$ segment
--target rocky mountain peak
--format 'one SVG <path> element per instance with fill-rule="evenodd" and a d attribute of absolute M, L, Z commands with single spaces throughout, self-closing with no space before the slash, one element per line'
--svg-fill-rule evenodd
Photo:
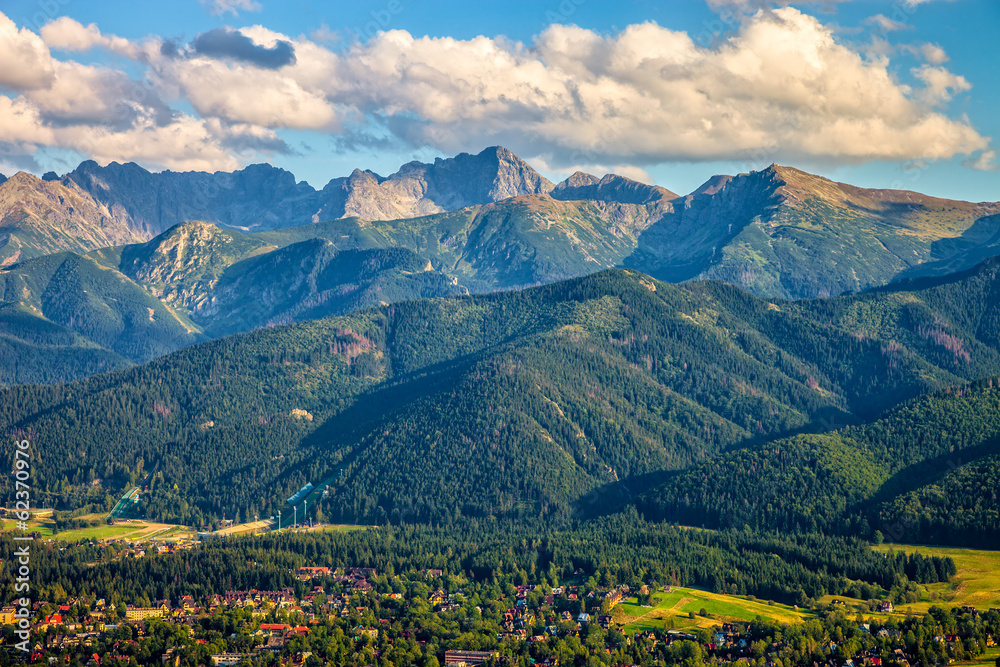
<path fill-rule="evenodd" d="M 597 185 L 601 179 L 591 174 L 580 171 L 576 171 L 566 179 L 555 187 L 558 189 L 575 188 Z"/>
<path fill-rule="evenodd" d="M 615 174 L 608 174 L 599 179 L 592 175 L 578 171 L 556 186 L 551 193 L 551 197 L 565 201 L 576 200 L 592 200 L 641 205 L 668 201 L 677 198 L 676 194 L 662 187 L 646 184 Z"/>
<path fill-rule="evenodd" d="M 711 196 L 724 189 L 729 182 L 733 180 L 733 177 L 729 175 L 714 175 L 690 194 L 692 196 L 707 195 Z"/>
<path fill-rule="evenodd" d="M 5 227 L 5 242 L 0 250 L 0 263 L 6 264 L 60 251 L 85 252 L 92 249 L 140 241 L 141 237 L 133 232 L 128 225 L 72 182 L 67 180 L 44 180 L 25 172 L 20 172 L 0 184 L 0 226 Z"/>
<path fill-rule="evenodd" d="M 495 158 L 497 167 L 493 187 L 488 194 L 493 202 L 526 194 L 538 194 L 550 192 L 554 187 L 552 183 L 542 176 L 524 161 L 506 148 L 499 146 L 484 149 L 476 158 L 489 158 L 491 164 Z"/>
<path fill-rule="evenodd" d="M 27 172 L 19 171 L 8 179 L 6 179 L 7 187 L 34 187 L 38 184 L 42 184 L 42 180 L 36 176 Z"/>
<path fill-rule="evenodd" d="M 128 277 L 146 284 L 155 296 L 170 304 L 190 307 L 203 297 L 202 290 L 216 282 L 228 266 L 259 251 L 270 248 L 264 242 L 201 220 L 191 220 L 176 225 L 146 243 L 128 246 L 122 251 L 120 269 Z"/>

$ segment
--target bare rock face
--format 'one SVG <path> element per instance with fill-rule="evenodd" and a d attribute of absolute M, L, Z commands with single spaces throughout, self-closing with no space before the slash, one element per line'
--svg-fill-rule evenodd
<path fill-rule="evenodd" d="M 317 217 L 324 220 L 355 216 L 364 220 L 390 220 L 416 217 L 499 201 L 523 195 L 549 193 L 555 186 L 505 147 L 491 147 L 474 156 L 466 153 L 447 159 L 438 159 L 432 164 L 413 162 L 404 165 L 387 179 L 373 172 L 356 170 L 347 179 L 334 179 L 323 191 L 329 197 Z"/>
<path fill-rule="evenodd" d="M 355 170 L 350 176 L 331 180 L 320 192 L 305 182 L 296 182 L 292 173 L 261 163 L 232 173 L 174 172 L 152 173 L 134 164 L 111 163 L 104 168 L 88 160 L 67 177 L 129 225 L 146 240 L 183 221 L 197 219 L 247 231 L 265 231 L 354 216 L 365 220 L 392 220 L 427 215 L 524 195 L 550 192 L 554 186 L 506 148 L 492 147 L 476 155 L 463 154 L 429 164 L 412 161 L 387 178 L 370 171 Z"/>
<path fill-rule="evenodd" d="M 231 227 L 260 230 L 308 223 L 315 208 L 316 191 L 305 182 L 297 183 L 290 172 L 264 164 L 252 165 L 236 172 L 163 172 L 154 174 L 133 163 L 124 164 L 114 163 L 102 168 L 93 161 L 88 161 L 66 176 L 116 214 L 128 218 L 133 229 L 148 239 L 185 220 L 199 219 Z"/>
<path fill-rule="evenodd" d="M 558 184 L 551 193 L 551 197 L 565 201 L 576 200 L 589 200 L 641 205 L 670 201 L 678 197 L 675 193 L 658 186 L 645 184 L 619 175 L 609 174 L 599 179 L 595 176 L 577 171 L 564 181 Z"/>
<path fill-rule="evenodd" d="M 96 201 L 70 180 L 43 180 L 23 171 L 0 184 L 0 266 L 6 266 L 16 262 L 65 250 L 84 252 L 97 248 L 136 242 L 142 240 L 142 236 L 130 228 L 127 217 L 116 215 L 105 206 Z"/>

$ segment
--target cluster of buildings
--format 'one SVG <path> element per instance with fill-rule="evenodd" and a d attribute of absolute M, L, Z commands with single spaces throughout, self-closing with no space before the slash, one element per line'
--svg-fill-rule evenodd
<path fill-rule="evenodd" d="M 319 578 L 329 578 L 347 588 L 355 591 L 364 592 L 370 591 L 374 588 L 370 580 L 377 578 L 377 570 L 370 568 L 351 567 L 341 568 L 318 567 L 301 567 L 295 573 L 297 580 L 308 581 Z"/>
<path fill-rule="evenodd" d="M 370 593 L 379 574 L 373 569 L 354 567 L 337 568 L 308 566 L 293 572 L 298 580 L 315 584 L 300 598 L 291 587 L 278 590 L 233 590 L 198 600 L 184 595 L 173 605 L 170 600 L 156 600 L 149 606 L 126 605 L 123 622 L 137 627 L 141 638 L 148 620 L 158 618 L 197 629 L 198 619 L 221 610 L 243 608 L 251 610 L 258 639 L 249 653 L 219 653 L 211 656 L 213 665 L 228 667 L 247 657 L 259 657 L 268 653 L 282 655 L 282 664 L 301 665 L 310 654 L 287 654 L 288 642 L 308 635 L 312 627 L 328 617 L 354 618 L 349 625 L 352 638 L 377 642 L 384 637 L 415 638 L 414 629 L 393 626 L 393 611 L 376 615 L 360 604 L 372 604 L 371 597 L 357 597 L 357 593 Z M 513 597 L 499 598 L 504 604 L 496 640 L 541 643 L 573 635 L 587 637 L 591 623 L 608 630 L 613 624 L 611 611 L 630 594 L 628 585 L 592 590 L 576 586 L 548 588 L 524 585 L 515 587 Z M 69 599 L 59 606 L 35 601 L 35 630 L 41 633 L 35 648 L 39 656 L 45 651 L 88 650 L 106 632 L 117 629 L 120 609 L 112 609 L 103 601 Z M 747 629 L 735 623 L 723 623 L 708 639 L 680 630 L 636 632 L 625 638 L 626 643 L 641 642 L 650 649 L 663 648 L 679 641 L 696 641 L 722 662 L 749 665 L 756 662 Z M 848 660 L 815 667 L 884 667 L 889 664 L 908 665 L 910 658 L 903 653 L 901 630 L 861 623 L 856 630 L 882 640 L 883 653 L 869 648 Z M 438 587 L 426 599 L 435 613 L 447 613 L 465 605 L 465 593 Z M 450 650 L 445 655 L 446 667 L 475 667 L 497 656 L 497 652 Z M 173 649 L 162 656 L 163 666 L 178 665 L 179 655 Z M 0 611 L 1 624 L 14 622 L 13 606 Z M 274 609 L 286 611 L 277 618 L 295 620 L 287 623 L 265 621 Z M 961 641 L 959 636 L 945 635 L 932 640 L 950 644 Z M 766 647 L 766 655 L 777 655 L 784 647 L 778 642 Z M 438 569 L 423 572 L 428 578 L 444 576 Z M 555 667 L 552 658 L 537 663 L 537 667 Z M 402 599 L 401 593 L 383 593 L 382 598 Z M 981 613 L 970 607 L 961 610 L 978 617 Z M 123 642 L 117 649 L 128 654 L 127 639 Z M 100 665 L 100 658 L 94 654 L 90 667 Z M 892 607 L 882 604 L 879 611 L 890 611 Z M 826 647 L 831 654 L 837 647 L 832 643 Z M 764 667 L 777 667 L 777 663 L 766 662 Z M 327 593 L 331 581 L 337 588 Z"/>

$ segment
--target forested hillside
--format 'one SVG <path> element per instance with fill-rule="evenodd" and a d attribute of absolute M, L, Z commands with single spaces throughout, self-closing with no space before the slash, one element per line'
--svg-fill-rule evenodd
<path fill-rule="evenodd" d="M 337 314 L 402 300 L 461 294 L 467 291 L 408 249 L 396 248 L 339 251 L 331 242 L 317 239 L 299 241 L 279 248 L 251 235 L 225 231 L 207 223 L 192 222 L 177 226 L 148 243 L 96 250 L 85 255 L 63 252 L 18 263 L 0 272 L 0 385 L 70 381 L 148 361 L 196 342 L 262 327 Z"/>
<path fill-rule="evenodd" d="M 722 283 L 665 284 L 631 272 L 613 271 L 524 291 L 402 303 L 340 317 L 266 329 L 197 345 L 134 369 L 58 387 L 18 387 L 0 391 L 0 427 L 34 433 L 39 440 L 36 483 L 47 504 L 72 504 L 103 489 L 116 491 L 157 467 L 145 505 L 150 516 L 199 523 L 223 515 L 268 515 L 306 481 L 331 484 L 322 508 L 328 516 L 354 521 L 443 520 L 457 516 L 524 516 L 567 511 L 588 492 L 649 483 L 670 470 L 681 470 L 733 447 L 756 447 L 798 431 L 826 430 L 830 424 L 869 420 L 900 401 L 1000 371 L 992 305 L 970 315 L 966 305 L 989 296 L 994 268 L 988 265 L 958 280 L 921 289 L 811 302 L 769 302 Z M 849 475 L 870 475 L 852 463 Z"/>
<path fill-rule="evenodd" d="M 2 384 L 62 381 L 143 362 L 206 338 L 187 317 L 166 305 L 120 272 L 85 256 L 63 252 L 30 260 L 0 274 L 0 380 Z"/>
<path fill-rule="evenodd" d="M 666 484 L 645 494 L 637 503 L 646 516 L 696 525 L 750 527 L 788 531 L 820 531 L 875 536 L 875 530 L 894 540 L 938 542 L 993 547 L 1000 545 L 994 530 L 1000 510 L 994 482 L 1000 445 L 1000 382 L 991 380 L 913 400 L 869 423 L 844 428 L 822 435 L 803 435 L 771 442 L 728 454 L 686 470 Z"/>

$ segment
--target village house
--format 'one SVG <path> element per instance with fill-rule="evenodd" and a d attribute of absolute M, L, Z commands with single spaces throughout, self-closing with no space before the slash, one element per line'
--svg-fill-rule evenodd
<path fill-rule="evenodd" d="M 331 574 L 331 568 L 327 567 L 304 567 L 299 568 L 296 574 L 297 578 L 303 581 L 308 581 L 314 578 L 321 577 L 329 577 Z"/>
<path fill-rule="evenodd" d="M 131 621 L 137 621 L 144 620 L 148 618 L 158 618 L 166 616 L 170 610 L 169 606 L 165 608 L 163 605 L 151 607 L 136 607 L 129 604 L 126 608 L 126 620 Z"/>

